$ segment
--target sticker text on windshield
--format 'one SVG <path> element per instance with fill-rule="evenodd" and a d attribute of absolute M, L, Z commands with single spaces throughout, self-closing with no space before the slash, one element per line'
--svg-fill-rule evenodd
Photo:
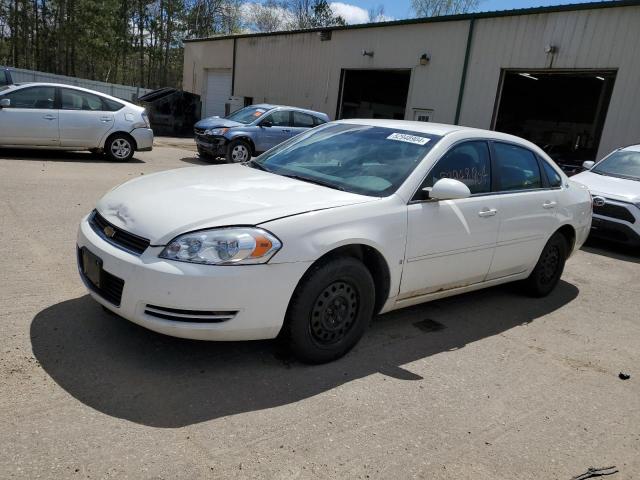
<path fill-rule="evenodd" d="M 419 145 L 423 145 L 427 144 L 430 140 L 429 138 L 406 134 L 396 132 L 388 136 L 387 139 L 411 143 Z"/>

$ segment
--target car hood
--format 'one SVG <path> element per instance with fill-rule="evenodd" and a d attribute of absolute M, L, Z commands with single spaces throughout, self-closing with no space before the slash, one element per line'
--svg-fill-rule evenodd
<path fill-rule="evenodd" d="M 208 129 L 213 128 L 229 127 L 244 126 L 244 124 L 230 120 L 220 117 L 208 117 L 197 122 L 194 126 L 194 128 Z"/>
<path fill-rule="evenodd" d="M 262 171 L 239 164 L 185 168 L 146 175 L 127 182 L 106 194 L 98 203 L 97 209 L 104 218 L 116 226 L 150 240 L 152 245 L 164 245 L 180 234 L 199 229 L 224 226 L 255 225 L 275 219 L 312 211 L 372 201 L 377 198 L 349 193 Z"/>
<path fill-rule="evenodd" d="M 601 195 L 616 200 L 627 202 L 636 203 L 640 201 L 640 181 L 626 179 L 603 175 L 598 174 L 588 171 L 577 174 L 571 177 L 571 179 L 585 185 L 593 195 Z"/>

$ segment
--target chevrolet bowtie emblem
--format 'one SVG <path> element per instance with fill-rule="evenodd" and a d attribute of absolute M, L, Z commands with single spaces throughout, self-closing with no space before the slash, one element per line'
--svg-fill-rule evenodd
<path fill-rule="evenodd" d="M 114 228 L 110 226 L 106 226 L 103 230 L 104 234 L 109 238 L 113 238 L 115 236 L 116 232 Z"/>

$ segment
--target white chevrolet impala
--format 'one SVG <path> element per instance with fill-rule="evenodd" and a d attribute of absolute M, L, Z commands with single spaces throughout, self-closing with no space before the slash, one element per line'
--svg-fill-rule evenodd
<path fill-rule="evenodd" d="M 204 340 L 286 339 L 296 357 L 308 362 L 326 362 L 345 354 L 362 336 L 374 314 L 503 283 L 520 280 L 526 292 L 540 297 L 549 294 L 559 282 L 566 259 L 584 243 L 591 226 L 592 206 L 589 191 L 568 179 L 536 145 L 514 136 L 463 127 L 416 122 L 377 120 L 348 120 L 325 124 L 294 138 L 245 164 L 185 168 L 136 178 L 110 191 L 81 223 L 77 240 L 79 272 L 91 295 L 106 308 L 135 323 L 165 335 Z"/>

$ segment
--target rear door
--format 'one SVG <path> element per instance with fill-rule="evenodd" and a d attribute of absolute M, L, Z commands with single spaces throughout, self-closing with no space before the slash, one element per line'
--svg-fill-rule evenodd
<path fill-rule="evenodd" d="M 283 142 L 292 136 L 291 115 L 291 111 L 287 110 L 278 110 L 268 114 L 260 123 L 261 125 L 266 121 L 270 123 L 269 127 L 264 126 L 259 126 L 259 131 L 256 140 L 256 151 L 263 152 Z"/>
<path fill-rule="evenodd" d="M 115 112 L 107 111 L 108 107 L 101 96 L 78 90 L 67 88 L 60 88 L 60 118 L 59 122 L 60 128 L 60 144 L 64 147 L 96 148 L 101 146 L 101 141 L 113 127 L 115 122 Z"/>
<path fill-rule="evenodd" d="M 560 226 L 557 214 L 557 188 L 551 186 L 540 168 L 540 162 L 534 152 L 518 145 L 500 142 L 492 142 L 494 182 L 501 198 L 501 220 L 496 249 L 487 280 L 508 276 L 524 272 L 535 265 L 545 244 L 554 231 Z"/>
<path fill-rule="evenodd" d="M 0 97 L 0 99 L 6 99 L 10 100 L 10 106 L 0 109 L 0 145 L 47 146 L 59 146 L 58 111 L 55 107 L 55 87 L 49 86 L 34 86 L 11 91 Z"/>
<path fill-rule="evenodd" d="M 314 122 L 314 118 L 312 115 L 296 111 L 292 111 L 293 116 L 292 131 L 290 136 L 294 136 L 304 132 L 307 130 L 316 126 L 317 122 Z"/>

